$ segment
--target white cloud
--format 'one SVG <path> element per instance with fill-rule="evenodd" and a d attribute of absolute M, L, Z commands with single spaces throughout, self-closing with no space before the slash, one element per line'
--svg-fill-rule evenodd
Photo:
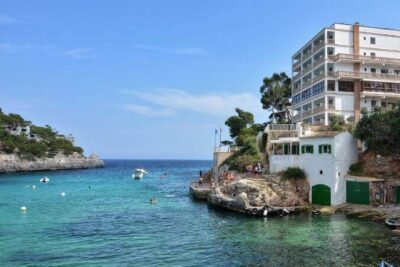
<path fill-rule="evenodd" d="M 258 95 L 245 92 L 234 93 L 224 92 L 215 92 L 203 94 L 192 94 L 181 90 L 169 89 L 165 89 L 152 92 L 127 92 L 138 98 L 158 107 L 178 113 L 179 111 L 183 112 L 187 111 L 218 117 L 226 117 L 234 113 L 234 109 L 237 107 L 252 112 L 257 117 L 266 117 L 266 113 L 262 110 L 260 101 Z"/>
<path fill-rule="evenodd" d="M 75 48 L 77 49 L 68 50 L 63 52 L 63 55 L 76 59 L 87 58 L 91 57 L 92 59 L 94 56 L 94 55 L 89 49 L 85 48 Z"/>
<path fill-rule="evenodd" d="M 0 15 L 0 25 L 13 24 L 17 24 L 22 22 L 22 21 L 13 17 L 6 15 Z"/>
<path fill-rule="evenodd" d="M 207 51 L 201 48 L 190 47 L 188 48 L 169 48 L 157 46 L 153 46 L 144 44 L 134 44 L 133 47 L 137 49 L 152 51 L 165 53 L 182 55 L 197 56 L 204 56 L 208 54 Z"/>
<path fill-rule="evenodd" d="M 170 117 L 175 115 L 175 112 L 171 109 L 159 109 L 141 105 L 131 104 L 129 104 L 124 107 L 125 110 L 140 115 L 151 117 Z"/>

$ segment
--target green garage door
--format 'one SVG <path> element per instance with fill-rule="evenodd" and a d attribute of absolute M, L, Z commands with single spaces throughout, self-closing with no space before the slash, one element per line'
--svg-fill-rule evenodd
<path fill-rule="evenodd" d="M 399 203 L 400 203 L 400 186 L 397 186 L 396 189 L 396 202 Z"/>
<path fill-rule="evenodd" d="M 322 184 L 317 184 L 319 185 L 314 185 L 312 188 L 312 202 L 313 204 L 326 205 L 330 205 L 331 203 L 331 191 L 330 187 Z"/>
<path fill-rule="evenodd" d="M 347 181 L 346 184 L 346 201 L 349 203 L 360 204 L 364 204 L 369 205 L 369 182 L 365 182 Z"/>

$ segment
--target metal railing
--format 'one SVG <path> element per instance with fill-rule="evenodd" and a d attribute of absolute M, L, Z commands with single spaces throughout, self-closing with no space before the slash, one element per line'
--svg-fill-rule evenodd
<path fill-rule="evenodd" d="M 358 72 L 342 71 L 337 71 L 335 75 L 338 78 L 345 78 L 364 79 L 370 79 L 389 80 L 400 80 L 400 76 L 396 75 L 385 74 L 371 73 Z"/>
<path fill-rule="evenodd" d="M 329 39 L 328 38 L 327 43 L 331 44 L 335 44 L 335 39 Z"/>
<path fill-rule="evenodd" d="M 362 55 L 346 54 L 340 53 L 336 55 L 335 54 L 334 60 L 337 61 L 344 60 L 342 61 L 362 62 L 368 62 L 386 64 L 400 65 L 400 59 L 383 57 L 379 57 Z"/>
<path fill-rule="evenodd" d="M 400 95 L 400 88 L 383 88 L 369 87 L 365 87 L 364 85 L 363 91 L 366 92 L 370 92 L 387 93 L 399 93 Z"/>

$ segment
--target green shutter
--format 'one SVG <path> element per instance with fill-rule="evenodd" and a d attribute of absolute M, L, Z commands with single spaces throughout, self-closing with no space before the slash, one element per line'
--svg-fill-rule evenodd
<path fill-rule="evenodd" d="M 323 153 L 322 152 L 322 146 L 324 145 L 319 145 L 318 150 L 319 148 L 319 154 Z"/>
<path fill-rule="evenodd" d="M 312 144 L 311 149 L 311 154 L 315 153 L 314 152 L 313 150 L 314 146 Z"/>
<path fill-rule="evenodd" d="M 328 145 L 329 153 L 332 153 L 331 145 Z"/>
<path fill-rule="evenodd" d="M 305 147 L 303 144 L 301 147 L 301 153 L 304 154 L 305 152 Z"/>

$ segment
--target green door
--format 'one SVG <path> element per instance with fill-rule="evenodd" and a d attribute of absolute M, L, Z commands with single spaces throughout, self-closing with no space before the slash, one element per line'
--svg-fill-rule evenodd
<path fill-rule="evenodd" d="M 346 200 L 348 203 L 361 204 L 369 205 L 370 204 L 369 197 L 369 182 L 368 182 L 347 181 L 346 184 Z"/>
<path fill-rule="evenodd" d="M 322 184 L 317 184 L 319 185 L 314 185 L 312 188 L 312 202 L 313 204 L 326 205 L 330 205 L 331 203 L 331 191 L 330 187 Z"/>
<path fill-rule="evenodd" d="M 400 203 L 400 186 L 397 186 L 396 189 L 396 203 Z"/>

